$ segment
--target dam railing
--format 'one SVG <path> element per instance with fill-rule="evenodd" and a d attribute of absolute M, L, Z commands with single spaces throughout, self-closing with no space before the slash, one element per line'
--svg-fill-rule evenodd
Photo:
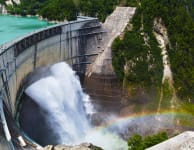
<path fill-rule="evenodd" d="M 0 97 L 0 118 L 1 122 L 0 122 L 2 125 L 4 132 L 5 137 L 8 145 L 8 147 L 10 150 L 14 150 L 15 149 L 12 142 L 10 133 L 8 127 L 5 116 L 3 106 L 3 100 L 1 94 Z M 0 143 L 1 145 L 1 141 Z"/>
<path fill-rule="evenodd" d="M 100 30 L 95 31 L 95 29 L 97 29 L 101 27 L 101 25 L 99 24 L 91 26 L 81 27 L 77 29 L 74 29 L 70 26 L 72 25 L 83 22 L 90 21 L 90 20 L 94 21 L 94 20 L 98 22 L 98 19 L 89 17 L 80 16 L 79 15 L 78 20 L 69 22 L 70 23 L 63 23 L 44 28 L 31 33 L 10 42 L 8 42 L 0 46 L 0 68 L 1 76 L 0 85 L 0 89 L 4 88 L 9 96 L 7 88 L 5 88 L 5 85 L 8 84 L 7 82 L 13 75 L 16 71 L 20 64 L 17 64 L 16 60 L 18 56 L 24 52 L 24 51 L 33 46 L 35 46 L 34 56 L 36 53 L 37 49 L 36 44 L 40 42 L 60 34 L 60 43 L 63 40 L 61 36 L 62 36 L 63 32 L 66 32 L 66 38 L 65 40 L 73 39 L 78 37 L 89 36 L 93 34 L 101 34 L 105 32 L 106 31 Z M 88 54 L 86 53 L 75 55 L 64 59 L 64 61 L 67 61 L 71 59 L 82 59 L 85 57 L 89 57 L 98 55 L 98 52 L 94 52 Z M 72 65 L 86 64 L 90 64 L 92 62 L 82 61 L 84 62 L 77 61 L 77 63 L 73 63 Z M 69 31 L 63 31 L 64 26 L 69 26 Z M 74 31 L 79 31 L 79 34 L 75 34 L 71 33 Z M 71 48 L 72 43 L 70 42 L 71 43 L 69 47 L 67 47 L 71 50 L 72 50 L 72 46 Z M 6 104 L 9 107 L 10 104 L 7 101 Z M 34 59 L 34 64 L 36 64 L 36 59 Z M 87 33 L 83 31 L 87 29 Z M 9 88 L 9 84 L 7 87 Z"/>

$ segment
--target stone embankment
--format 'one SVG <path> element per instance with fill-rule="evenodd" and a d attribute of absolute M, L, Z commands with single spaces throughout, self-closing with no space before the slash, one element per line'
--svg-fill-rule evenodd
<path fill-rule="evenodd" d="M 113 13 L 107 18 L 105 22 L 102 26 L 107 32 L 105 36 L 103 36 L 100 44 L 98 48 L 101 52 L 97 57 L 94 62 L 89 67 L 86 73 L 85 81 L 84 82 L 84 86 L 86 89 L 87 93 L 89 93 L 92 97 L 94 99 L 94 103 L 95 103 L 99 104 L 105 108 L 106 108 L 106 111 L 112 110 L 116 111 L 120 108 L 121 104 L 122 94 L 122 89 L 118 83 L 116 76 L 113 69 L 112 62 L 112 53 L 111 46 L 115 38 L 122 34 L 124 30 L 135 13 L 135 8 L 133 7 L 117 7 Z"/>
<path fill-rule="evenodd" d="M 103 27 L 107 32 L 106 36 L 104 38 L 102 43 L 100 47 L 103 52 L 99 55 L 98 56 L 95 61 L 91 66 L 87 73 L 87 76 L 91 76 L 92 74 L 107 75 L 114 75 L 114 71 L 112 65 L 112 52 L 111 47 L 114 40 L 117 37 L 123 32 L 128 23 L 132 18 L 135 12 L 135 8 L 131 7 L 117 7 L 113 13 L 108 17 L 103 25 L 102 25 Z"/>
<path fill-rule="evenodd" d="M 83 144 L 75 146 L 67 146 L 63 145 L 53 146 L 50 145 L 45 147 L 43 150 L 102 150 L 102 149 L 91 144 L 87 143 L 83 143 Z"/>

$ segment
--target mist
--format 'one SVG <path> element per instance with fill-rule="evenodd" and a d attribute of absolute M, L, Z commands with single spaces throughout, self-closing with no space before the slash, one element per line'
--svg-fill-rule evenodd
<path fill-rule="evenodd" d="M 94 126 L 90 121 L 92 116 L 95 112 L 94 106 L 91 102 L 89 95 L 83 92 L 80 83 L 79 79 L 75 72 L 66 63 L 62 62 L 54 65 L 49 68 L 50 75 L 47 76 L 35 82 L 26 89 L 25 92 L 44 112 L 44 116 L 46 121 L 49 128 L 55 136 L 53 136 L 57 142 L 56 144 L 74 145 L 79 144 L 84 142 L 88 142 L 100 147 L 106 150 L 123 150 L 127 149 L 127 142 L 122 139 L 117 132 L 114 133 L 105 126 Z M 111 120 L 113 118 L 108 116 L 107 120 Z M 119 128 L 116 129 L 119 130 Z"/>

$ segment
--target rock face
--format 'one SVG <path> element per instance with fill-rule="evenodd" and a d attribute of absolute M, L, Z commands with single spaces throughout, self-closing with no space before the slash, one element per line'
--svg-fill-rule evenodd
<path fill-rule="evenodd" d="M 17 4 L 20 4 L 20 0 L 6 0 L 5 3 L 5 5 L 13 5 L 13 2 Z M 7 11 L 4 5 L 2 4 L 0 4 L 0 14 L 7 14 Z"/>
<path fill-rule="evenodd" d="M 20 0 L 13 0 L 16 4 L 20 4 Z"/>
<path fill-rule="evenodd" d="M 5 1 L 6 5 L 13 5 L 13 2 L 17 4 L 20 4 L 20 0 L 7 0 Z"/>
<path fill-rule="evenodd" d="M 0 14 L 7 14 L 7 10 L 6 10 L 4 5 L 0 4 Z"/>
<path fill-rule="evenodd" d="M 147 149 L 148 150 L 193 150 L 194 148 L 194 132 L 188 131 L 186 132 L 185 132 L 168 140 L 156 145 L 152 147 Z"/>
<path fill-rule="evenodd" d="M 3 6 L 4 5 L 0 4 L 0 15 L 2 12 Z"/>
<path fill-rule="evenodd" d="M 154 27 L 153 25 L 154 30 L 154 34 L 159 44 L 159 46 L 162 50 L 163 61 L 164 69 L 163 78 L 162 82 L 164 83 L 165 80 L 169 80 L 169 81 L 171 85 L 173 81 L 172 72 L 170 66 L 169 58 L 167 48 L 168 43 L 170 45 L 169 39 L 168 36 L 167 30 L 163 23 L 161 18 L 155 18 L 154 23 Z"/>
<path fill-rule="evenodd" d="M 62 145 L 52 146 L 50 145 L 45 147 L 43 150 L 102 150 L 102 149 L 91 144 L 87 143 L 83 143 L 83 144 L 75 146 L 68 146 Z"/>
<path fill-rule="evenodd" d="M 20 4 L 20 0 L 6 0 L 5 3 L 7 5 L 13 5 L 13 2 L 17 4 Z M 0 4 L 0 14 L 7 14 L 7 11 L 4 5 L 2 4 Z"/>
<path fill-rule="evenodd" d="M 167 29 L 164 24 L 162 20 L 162 18 L 155 18 L 153 28 L 154 32 L 153 32 L 157 40 L 162 51 L 161 53 L 163 60 L 163 65 L 164 69 L 163 72 L 163 76 L 162 83 L 164 84 L 166 82 L 168 83 L 170 88 L 172 91 L 172 96 L 170 100 L 172 110 L 173 109 L 177 106 L 177 98 L 175 89 L 173 83 L 174 83 L 173 78 L 173 76 L 171 68 L 170 60 L 168 54 L 168 50 L 167 46 L 168 44 L 170 48 L 171 46 L 169 45 L 171 45 L 169 40 L 168 35 Z M 163 96 L 161 95 L 159 103 L 158 112 L 160 111 L 160 108 L 162 100 L 163 100 Z M 163 89 L 161 89 L 161 93 L 163 93 Z"/>

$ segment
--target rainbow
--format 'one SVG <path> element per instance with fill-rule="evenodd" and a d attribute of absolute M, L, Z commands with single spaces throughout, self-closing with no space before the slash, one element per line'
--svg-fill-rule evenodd
<path fill-rule="evenodd" d="M 107 123 L 97 127 L 95 127 L 99 130 L 106 130 L 112 127 L 116 126 L 120 124 L 126 124 L 126 123 L 130 124 L 130 121 L 141 119 L 145 119 L 146 120 L 148 118 L 152 117 L 157 119 L 157 117 L 164 117 L 168 118 L 173 117 L 177 118 L 176 117 L 180 118 L 184 117 L 184 119 L 189 119 L 189 120 L 194 118 L 194 116 L 193 115 L 188 113 L 189 112 L 180 112 L 165 110 L 167 111 L 162 111 L 162 112 L 158 114 L 155 112 L 144 112 L 136 113 L 128 115 L 115 117 L 116 118 L 110 119 L 111 120 L 107 122 Z M 194 126 L 192 127 L 193 129 L 194 127 Z M 187 125 L 186 127 L 188 127 Z"/>

